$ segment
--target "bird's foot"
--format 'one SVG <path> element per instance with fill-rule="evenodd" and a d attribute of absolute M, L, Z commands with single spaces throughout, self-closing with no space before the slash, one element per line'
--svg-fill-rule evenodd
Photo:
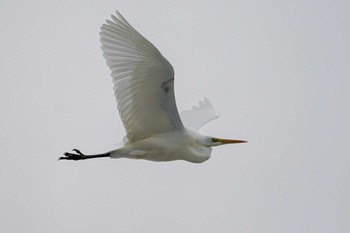
<path fill-rule="evenodd" d="M 86 158 L 85 154 L 84 154 L 77 149 L 73 149 L 74 152 L 77 152 L 75 153 L 73 153 L 65 152 L 63 157 L 59 157 L 58 161 L 59 160 L 82 160 L 86 159 Z"/>

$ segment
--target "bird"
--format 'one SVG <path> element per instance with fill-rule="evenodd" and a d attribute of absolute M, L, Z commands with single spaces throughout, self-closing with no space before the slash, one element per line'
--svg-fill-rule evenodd
<path fill-rule="evenodd" d="M 133 28 L 117 10 L 115 15 L 111 15 L 111 20 L 107 19 L 102 26 L 99 34 L 103 56 L 106 60 L 106 64 L 110 68 L 114 86 L 114 92 L 120 117 L 125 128 L 126 134 L 123 141 L 124 145 L 120 148 L 100 154 L 92 154 L 88 155 L 75 148 L 72 152 L 65 152 L 63 157 L 59 157 L 59 160 L 83 160 L 102 157 L 140 159 L 160 162 L 180 160 L 196 163 L 202 163 L 210 158 L 213 147 L 221 145 L 248 142 L 244 140 L 226 139 L 202 135 L 197 131 L 205 124 L 219 117 L 210 101 L 206 98 L 200 101 L 198 105 L 189 110 L 179 113 L 177 109 L 174 92 L 174 70 L 172 66 L 154 45 Z"/>

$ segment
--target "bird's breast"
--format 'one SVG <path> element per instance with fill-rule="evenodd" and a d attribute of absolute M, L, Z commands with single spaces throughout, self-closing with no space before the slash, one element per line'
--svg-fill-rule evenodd
<path fill-rule="evenodd" d="M 201 145 L 195 140 L 191 137 L 187 137 L 187 135 L 178 133 L 168 133 L 164 134 L 160 134 L 140 141 L 133 144 L 132 147 L 137 150 L 141 150 L 147 152 L 141 158 L 154 161 L 162 161 L 183 160 L 196 163 L 200 163 L 205 161 L 209 159 L 211 154 L 212 149 Z"/>

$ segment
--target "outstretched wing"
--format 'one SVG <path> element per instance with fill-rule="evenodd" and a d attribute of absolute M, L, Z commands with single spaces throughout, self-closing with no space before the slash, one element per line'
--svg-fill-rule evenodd
<path fill-rule="evenodd" d="M 100 38 L 102 45 L 103 55 L 112 73 L 115 95 L 118 105 L 119 113 L 127 133 L 128 142 L 134 142 L 151 136 L 154 134 L 183 129 L 183 126 L 176 105 L 174 95 L 174 71 L 171 65 L 161 54 L 153 44 L 152 44 L 132 27 L 122 16 L 119 12 L 116 12 L 116 16 L 112 15 L 112 21 L 107 20 L 105 24 L 101 27 Z"/>
<path fill-rule="evenodd" d="M 188 128 L 197 131 L 205 124 L 212 120 L 217 119 L 219 116 L 210 102 L 206 97 L 203 101 L 199 101 L 199 106 L 193 106 L 193 109 L 191 110 L 182 111 L 180 114 L 181 120 L 182 118 L 183 124 Z"/>

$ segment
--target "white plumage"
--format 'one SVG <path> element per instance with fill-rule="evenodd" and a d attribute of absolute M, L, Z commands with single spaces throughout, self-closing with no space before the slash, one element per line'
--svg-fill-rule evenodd
<path fill-rule="evenodd" d="M 218 118 L 220 114 L 216 113 L 216 112 L 214 108 L 207 98 L 205 98 L 204 101 L 199 101 L 199 102 L 198 106 L 193 106 L 192 110 L 187 110 L 180 113 L 181 120 L 182 120 L 186 128 L 191 129 L 189 130 L 197 131 L 204 125 L 210 121 Z"/>
<path fill-rule="evenodd" d="M 118 18 L 112 15 L 112 21 L 107 20 L 107 24 L 103 25 L 100 32 L 103 54 L 112 73 L 115 95 L 117 100 L 119 113 L 127 132 L 127 137 L 129 142 L 133 142 L 150 137 L 154 134 L 183 129 L 183 127 L 176 106 L 174 95 L 174 71 L 171 65 L 151 43 L 140 34 L 117 12 Z"/>
<path fill-rule="evenodd" d="M 181 120 L 177 108 L 174 95 L 174 70 L 170 63 L 164 58 L 157 48 L 133 28 L 123 17 L 120 13 L 116 11 L 116 16 L 112 15 L 112 21 L 108 19 L 101 29 L 100 33 L 103 55 L 112 75 L 114 86 L 114 91 L 120 116 L 127 133 L 124 147 L 106 153 L 94 155 L 85 155 L 78 150 L 74 149 L 75 153 L 66 153 L 59 159 L 78 160 L 100 157 L 123 158 L 137 158 L 158 161 L 185 160 L 198 163 L 207 160 L 211 154 L 211 147 L 229 143 L 241 143 L 246 141 L 222 139 L 198 135 L 197 131 L 206 123 L 219 117 L 207 97 L 192 109 L 181 113 Z"/>

